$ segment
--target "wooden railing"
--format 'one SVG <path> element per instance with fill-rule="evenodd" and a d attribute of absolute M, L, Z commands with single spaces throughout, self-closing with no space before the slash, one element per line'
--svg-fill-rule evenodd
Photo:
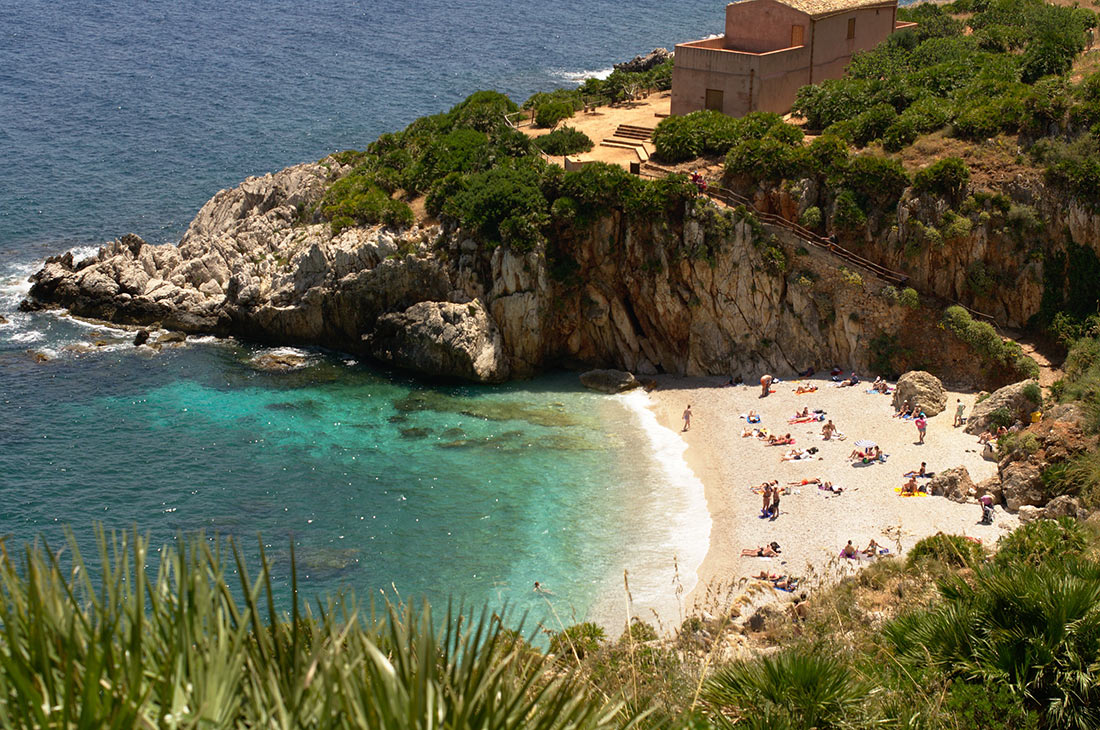
<path fill-rule="evenodd" d="M 708 185 L 705 190 L 706 195 L 731 207 L 744 206 L 756 217 L 766 223 L 783 228 L 810 245 L 826 250 L 849 263 L 893 284 L 904 285 L 909 281 L 908 275 L 885 268 L 842 247 L 832 239 L 825 238 L 796 223 L 774 214 L 758 211 L 750 199 L 733 191 L 721 187 Z"/>

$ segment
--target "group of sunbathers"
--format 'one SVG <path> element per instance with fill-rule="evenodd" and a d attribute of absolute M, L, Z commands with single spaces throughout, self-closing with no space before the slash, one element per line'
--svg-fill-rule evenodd
<path fill-rule="evenodd" d="M 799 579 L 782 574 L 769 573 L 766 571 L 762 571 L 753 577 L 758 580 L 770 582 L 775 588 L 790 592 L 794 591 L 798 587 Z"/>
<path fill-rule="evenodd" d="M 980 435 L 978 440 L 980 444 L 987 444 L 1009 433 L 1009 429 L 1002 425 L 994 431 L 985 431 Z"/>
<path fill-rule="evenodd" d="M 900 494 L 903 496 L 913 496 L 919 493 L 926 493 L 927 489 L 924 485 L 918 484 L 916 476 L 911 476 L 909 479 L 901 488 Z"/>
<path fill-rule="evenodd" d="M 890 388 L 887 382 L 880 377 L 876 377 L 876 379 L 873 383 L 871 389 L 876 392 L 884 394 L 890 394 Z"/>
<path fill-rule="evenodd" d="M 850 539 L 840 553 L 842 557 L 853 559 L 857 559 L 861 556 L 874 557 L 878 555 L 889 553 L 889 549 L 880 545 L 872 538 L 865 549 L 859 550 Z"/>
<path fill-rule="evenodd" d="M 881 462 L 886 462 L 887 455 L 882 452 L 880 447 L 876 445 L 865 450 L 855 449 L 850 453 L 849 458 L 852 461 L 860 461 L 865 464 L 868 464 L 876 461 Z"/>
<path fill-rule="evenodd" d="M 904 400 L 901 408 L 894 415 L 895 418 L 916 418 L 921 412 L 921 410 L 918 403 L 915 402 L 911 404 L 907 399 Z"/>
<path fill-rule="evenodd" d="M 806 423 L 825 420 L 825 411 L 819 409 L 811 412 L 808 407 L 804 407 L 801 412 L 796 412 L 794 416 L 789 419 L 789 423 Z"/>

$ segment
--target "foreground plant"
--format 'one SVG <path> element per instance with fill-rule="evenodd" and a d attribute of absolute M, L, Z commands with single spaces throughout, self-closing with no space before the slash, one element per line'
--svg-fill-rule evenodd
<path fill-rule="evenodd" d="M 569 678 L 549 674 L 543 657 L 493 614 L 448 613 L 437 630 L 429 609 L 391 606 L 364 613 L 345 595 L 311 609 L 299 607 L 296 577 L 292 569 L 293 606 L 289 617 L 277 613 L 267 561 L 261 550 L 259 576 L 251 582 L 241 552 L 232 544 L 232 557 L 240 577 L 240 599 L 225 581 L 222 553 L 197 537 L 162 549 L 155 576 L 148 571 L 149 541 L 136 533 L 107 536 L 101 529 L 97 534 L 99 560 L 93 580 L 73 538 L 69 540 L 67 561 L 49 548 L 29 547 L 18 561 L 0 543 L 0 726 L 27 728 L 194 728 L 252 727 L 275 728 L 577 728 L 632 727 L 641 715 L 611 704 Z"/>

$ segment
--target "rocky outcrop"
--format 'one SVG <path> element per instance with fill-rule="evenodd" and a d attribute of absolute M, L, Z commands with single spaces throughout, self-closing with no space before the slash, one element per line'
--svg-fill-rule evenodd
<path fill-rule="evenodd" d="M 983 400 L 975 404 L 966 423 L 965 432 L 972 434 L 979 434 L 989 429 L 995 413 L 1005 413 L 1010 422 L 1029 422 L 1031 413 L 1040 405 L 1035 398 L 1041 393 L 1037 381 L 1027 380 L 1000 388 Z"/>
<path fill-rule="evenodd" d="M 925 371 L 911 371 L 905 373 L 898 379 L 893 398 L 893 405 L 896 410 L 901 408 L 904 402 L 908 402 L 911 406 L 916 405 L 929 417 L 937 415 L 945 409 L 947 398 L 945 389 L 939 378 Z"/>
<path fill-rule="evenodd" d="M 944 496 L 956 502 L 966 502 L 975 499 L 979 494 L 979 490 L 974 484 L 966 468 L 961 466 L 939 472 L 929 481 L 928 492 L 935 496 Z"/>
<path fill-rule="evenodd" d="M 1008 510 L 1014 511 L 1025 505 L 1034 506 L 1040 506 L 1046 503 L 1039 468 L 1027 462 L 1012 462 L 1000 470 L 1001 485 L 1005 504 Z"/>
<path fill-rule="evenodd" d="M 401 368 L 429 375 L 443 375 L 481 382 L 497 382 L 505 380 L 509 373 L 499 331 L 479 300 L 463 304 L 443 302 L 419 302 L 400 313 L 386 314 L 379 318 L 371 340 L 371 352 L 377 359 Z"/>
<path fill-rule="evenodd" d="M 787 376 L 840 362 L 862 373 L 871 369 L 875 341 L 896 336 L 899 348 L 918 350 L 929 367 L 981 385 L 989 374 L 969 349 L 937 328 L 937 311 L 902 304 L 884 294 L 889 287 L 869 271 L 850 271 L 845 261 L 822 248 L 810 247 L 789 231 L 764 225 L 751 216 L 698 199 L 672 215 L 644 218 L 612 212 L 586 226 L 559 228 L 545 246 L 522 252 L 476 242 L 459 230 L 431 227 L 395 231 L 384 227 L 348 228 L 337 235 L 312 216 L 328 184 L 347 171 L 331 160 L 248 180 L 233 190 L 221 191 L 201 209 L 179 245 L 150 245 L 135 236 L 123 236 L 86 261 L 52 257 L 36 275 L 25 308 L 67 306 L 74 314 L 140 326 L 156 325 L 181 332 L 217 334 L 286 345 L 319 345 L 433 375 L 484 381 L 527 376 L 549 366 L 616 368 L 639 374 L 720 374 L 754 380 L 763 371 Z"/>
<path fill-rule="evenodd" d="M 637 56 L 630 61 L 614 64 L 613 69 L 626 72 L 644 72 L 652 69 L 671 59 L 674 55 L 665 48 L 657 48 L 647 54 Z"/>
<path fill-rule="evenodd" d="M 641 384 L 632 373 L 619 370 L 603 369 L 584 372 L 580 375 L 581 384 L 590 389 L 605 393 L 612 394 L 618 393 L 633 389 L 641 386 Z"/>

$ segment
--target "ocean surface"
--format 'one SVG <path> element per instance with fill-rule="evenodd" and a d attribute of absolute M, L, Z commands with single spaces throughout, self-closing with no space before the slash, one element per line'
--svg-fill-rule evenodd
<path fill-rule="evenodd" d="M 152 357 L 129 346 L 127 333 L 46 313 L 17 313 L 27 278 L 46 256 L 72 249 L 84 252 L 129 231 L 155 243 L 177 240 L 196 211 L 212 194 L 245 178 L 348 148 L 358 148 L 422 115 L 445 110 L 479 88 L 499 89 L 520 102 L 533 92 L 571 84 L 653 48 L 721 32 L 724 3 L 699 0 L 555 3 L 526 0 L 265 2 L 24 0 L 0 4 L 0 315 L 10 321 L 0 325 L 0 532 L 10 548 L 38 538 L 60 545 L 67 524 L 84 543 L 97 521 L 114 530 L 136 527 L 159 544 L 196 531 L 267 546 L 285 605 L 290 545 L 294 544 L 306 597 L 351 587 L 361 598 L 380 595 L 511 605 L 552 627 L 589 617 L 605 620 L 624 610 L 623 571 L 628 571 L 637 613 L 658 607 L 665 622 L 675 623 L 675 586 L 690 587 L 710 530 L 700 484 L 683 464 L 681 439 L 656 424 L 641 395 L 611 398 L 583 392 L 570 373 L 499 387 L 433 387 L 326 352 L 309 352 L 306 368 L 273 374 L 255 366 L 262 347 L 203 338 Z M 553 595 L 532 592 L 536 580 Z"/>

